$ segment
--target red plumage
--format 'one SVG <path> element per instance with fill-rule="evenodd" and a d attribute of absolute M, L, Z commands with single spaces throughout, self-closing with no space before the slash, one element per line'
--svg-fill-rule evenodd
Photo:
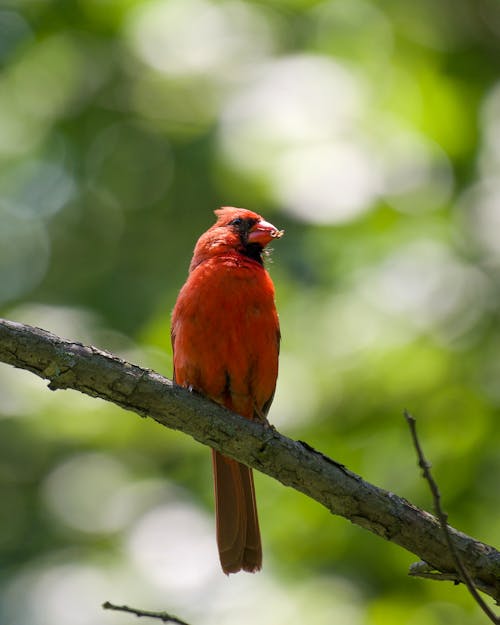
<path fill-rule="evenodd" d="M 194 251 L 188 278 L 180 292 L 173 312 L 171 333 L 174 358 L 174 379 L 177 384 L 198 391 L 246 418 L 264 421 L 273 399 L 277 376 L 280 334 L 278 317 L 274 301 L 274 286 L 262 262 L 263 248 L 273 239 L 283 234 L 256 213 L 243 209 L 226 207 L 215 211 L 218 221 L 199 238 Z M 213 461 L 218 549 L 222 568 L 226 574 L 243 570 L 254 572 L 261 568 L 262 552 L 252 473 L 251 469 L 213 450 Z"/>

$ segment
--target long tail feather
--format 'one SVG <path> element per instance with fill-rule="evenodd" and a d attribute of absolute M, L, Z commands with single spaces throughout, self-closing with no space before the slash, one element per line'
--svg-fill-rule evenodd
<path fill-rule="evenodd" d="M 243 570 L 254 573 L 262 568 L 262 549 L 255 497 L 253 477 L 251 469 L 213 450 L 212 454 L 215 492 L 217 541 L 221 565 L 223 570 L 226 574 L 233 573 Z"/>

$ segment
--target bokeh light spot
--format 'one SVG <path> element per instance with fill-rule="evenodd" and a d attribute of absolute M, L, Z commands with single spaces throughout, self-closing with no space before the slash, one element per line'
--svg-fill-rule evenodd
<path fill-rule="evenodd" d="M 121 528 L 128 518 L 120 513 L 124 509 L 115 505 L 117 492 L 129 481 L 129 475 L 124 465 L 110 455 L 94 453 L 76 455 L 58 465 L 46 479 L 43 486 L 43 493 L 46 504 L 59 521 L 74 529 L 84 532 L 93 533 L 113 532 Z"/>
<path fill-rule="evenodd" d="M 46 273 L 50 256 L 50 241 L 44 224 L 36 219 L 27 220 L 7 209 L 0 199 L 0 303 L 5 303 L 22 295 L 39 284 Z"/>
<path fill-rule="evenodd" d="M 143 516 L 132 530 L 128 542 L 130 555 L 146 577 L 152 582 L 177 593 L 192 593 L 195 589 L 209 581 L 218 569 L 218 562 L 212 524 L 196 507 L 180 501 L 176 501 L 153 509 Z"/>
<path fill-rule="evenodd" d="M 155 0 L 143 4 L 131 18 L 129 32 L 134 49 L 142 61 L 161 72 L 173 75 L 193 75 L 204 74 L 223 75 L 239 66 L 255 62 L 260 58 L 267 56 L 274 46 L 268 23 L 261 15 L 257 7 L 239 2 L 230 2 L 218 3 L 205 0 L 172 0 L 165 2 Z"/>

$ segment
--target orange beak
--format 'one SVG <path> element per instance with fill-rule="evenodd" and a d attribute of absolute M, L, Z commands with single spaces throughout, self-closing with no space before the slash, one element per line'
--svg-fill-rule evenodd
<path fill-rule="evenodd" d="M 261 220 L 254 225 L 251 229 L 248 236 L 248 243 L 257 243 L 264 247 L 272 240 L 281 238 L 284 234 L 284 230 L 278 230 L 275 226 L 268 222 Z"/>

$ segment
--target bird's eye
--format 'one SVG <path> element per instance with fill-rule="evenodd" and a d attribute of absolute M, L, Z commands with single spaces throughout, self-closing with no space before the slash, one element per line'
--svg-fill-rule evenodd
<path fill-rule="evenodd" d="M 242 225 L 243 221 L 243 219 L 241 218 L 236 218 L 232 220 L 229 225 L 230 225 L 234 226 L 239 227 Z"/>

